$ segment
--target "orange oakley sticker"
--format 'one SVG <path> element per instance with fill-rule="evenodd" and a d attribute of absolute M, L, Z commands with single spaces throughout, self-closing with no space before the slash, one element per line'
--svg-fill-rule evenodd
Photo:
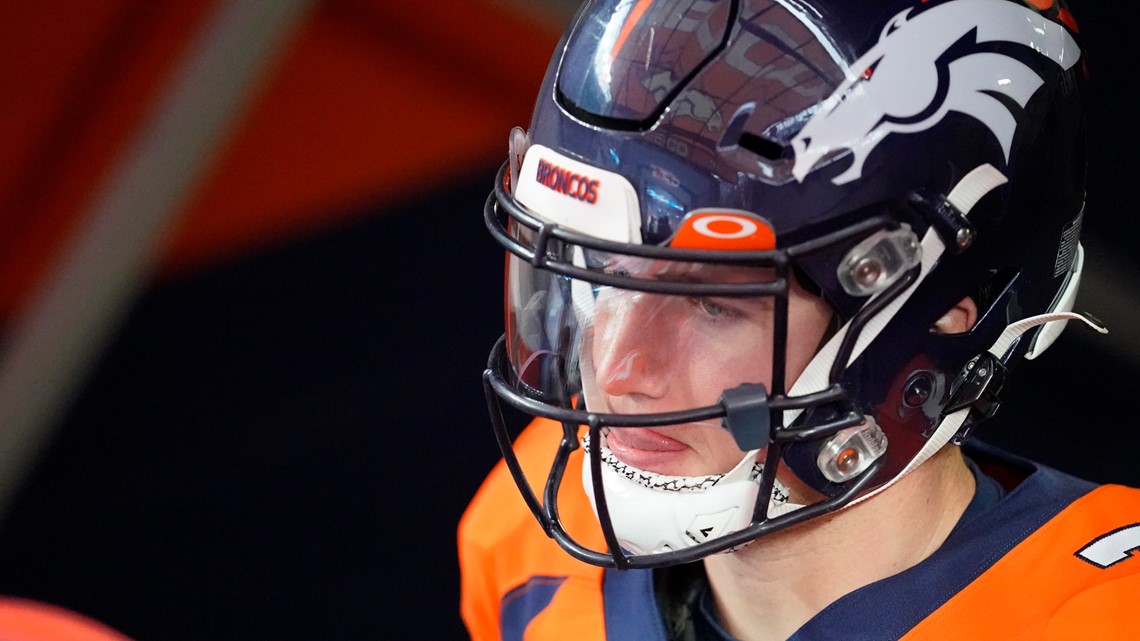
<path fill-rule="evenodd" d="M 680 228 L 667 245 L 673 248 L 748 251 L 770 250 L 776 247 L 775 233 L 767 221 L 753 213 L 738 210 L 704 209 L 690 212 L 682 222 Z"/>

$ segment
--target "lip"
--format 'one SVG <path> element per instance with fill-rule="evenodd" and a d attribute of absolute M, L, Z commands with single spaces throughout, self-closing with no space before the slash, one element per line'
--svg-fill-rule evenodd
<path fill-rule="evenodd" d="M 617 428 L 609 430 L 606 439 L 610 449 L 618 459 L 630 466 L 655 473 L 672 475 L 678 473 L 686 453 L 691 449 L 685 443 L 665 435 L 658 431 L 646 428 Z"/>

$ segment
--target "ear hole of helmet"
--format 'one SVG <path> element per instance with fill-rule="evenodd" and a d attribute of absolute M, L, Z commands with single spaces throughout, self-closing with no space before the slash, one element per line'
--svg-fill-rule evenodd
<path fill-rule="evenodd" d="M 962 331 L 948 332 L 936 322 L 929 328 L 932 334 L 955 335 L 969 332 L 980 325 L 994 313 L 1003 313 L 995 308 L 1006 306 L 997 304 L 1008 298 L 1005 294 L 1017 275 L 1017 270 L 1008 268 L 992 271 L 986 281 L 964 299 L 969 301 L 968 305 L 974 308 L 970 314 L 973 318 Z M 960 301 L 941 315 L 940 320 L 953 313 L 954 309 L 962 302 Z"/>
<path fill-rule="evenodd" d="M 977 306 L 972 296 L 966 296 L 948 310 L 935 322 L 930 331 L 937 334 L 950 335 L 964 334 L 972 329 L 976 323 L 977 317 Z"/>
<path fill-rule="evenodd" d="M 986 315 L 1001 295 L 1009 286 L 1017 275 L 1017 271 L 1011 268 L 1000 270 L 993 270 L 988 278 L 971 296 L 978 308 L 980 315 Z"/>

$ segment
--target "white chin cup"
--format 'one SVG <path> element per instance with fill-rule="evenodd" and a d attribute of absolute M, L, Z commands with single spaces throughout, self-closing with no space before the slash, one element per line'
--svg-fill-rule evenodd
<path fill-rule="evenodd" d="M 757 499 L 761 466 L 757 461 L 758 450 L 748 452 L 736 467 L 724 474 L 697 477 L 667 476 L 634 468 L 621 462 L 607 446 L 603 435 L 601 449 L 601 472 L 604 491 L 615 534 L 622 547 L 634 554 L 649 554 L 684 549 L 740 530 L 750 524 Z M 785 514 L 803 506 L 787 502 L 787 487 L 777 482 L 769 508 L 769 517 Z M 583 440 L 587 455 L 583 459 L 582 476 L 587 495 L 596 514 L 597 509 L 589 462 L 589 437 Z"/>

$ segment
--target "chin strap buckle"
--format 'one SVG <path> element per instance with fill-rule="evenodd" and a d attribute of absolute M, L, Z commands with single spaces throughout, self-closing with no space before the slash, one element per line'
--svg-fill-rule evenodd
<path fill-rule="evenodd" d="M 957 445 L 967 439 L 974 426 L 995 414 L 1001 405 L 1000 395 L 1006 385 L 1007 369 L 998 356 L 986 351 L 968 362 L 958 379 L 957 385 L 952 394 L 949 402 L 943 412 L 945 417 L 965 408 L 969 408 L 968 416 L 950 441 Z"/>

